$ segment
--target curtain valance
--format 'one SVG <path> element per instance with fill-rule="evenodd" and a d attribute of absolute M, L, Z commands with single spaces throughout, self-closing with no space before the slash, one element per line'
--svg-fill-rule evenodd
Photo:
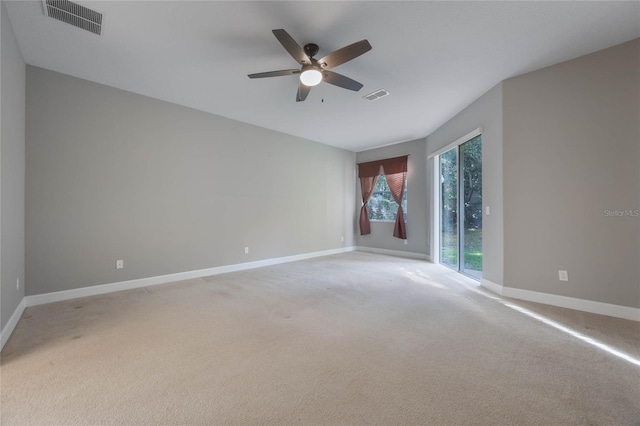
<path fill-rule="evenodd" d="M 400 156 L 402 157 L 397 157 L 358 164 L 359 178 L 369 178 L 383 174 L 387 175 L 392 174 L 407 172 L 407 168 L 408 156 Z"/>

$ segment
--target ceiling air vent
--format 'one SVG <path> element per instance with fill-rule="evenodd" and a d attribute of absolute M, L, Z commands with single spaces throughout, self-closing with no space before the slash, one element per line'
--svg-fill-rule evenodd
<path fill-rule="evenodd" d="M 44 8 L 45 15 L 93 33 L 99 35 L 101 34 L 102 18 L 102 14 L 73 2 L 66 0 L 42 0 Z"/>
<path fill-rule="evenodd" d="M 364 98 L 370 101 L 374 101 L 390 94 L 387 90 L 383 89 L 380 89 L 364 96 Z"/>

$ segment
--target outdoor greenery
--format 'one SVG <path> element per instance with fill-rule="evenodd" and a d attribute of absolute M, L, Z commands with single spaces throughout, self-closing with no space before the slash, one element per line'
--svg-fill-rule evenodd
<path fill-rule="evenodd" d="M 481 230 L 473 229 L 467 231 L 465 234 L 465 252 L 464 261 L 465 269 L 469 269 L 478 271 L 482 271 L 482 261 L 483 257 L 482 248 L 482 237 Z M 458 249 L 457 235 L 447 235 L 446 237 L 448 244 L 442 247 L 441 258 L 441 262 L 451 265 L 457 265 Z"/>
<path fill-rule="evenodd" d="M 398 205 L 393 198 L 384 175 L 379 175 L 371 199 L 369 200 L 367 209 L 369 213 L 369 220 L 390 221 L 395 221 L 397 215 Z M 402 203 L 405 222 L 407 219 L 407 196 L 406 183 Z"/>

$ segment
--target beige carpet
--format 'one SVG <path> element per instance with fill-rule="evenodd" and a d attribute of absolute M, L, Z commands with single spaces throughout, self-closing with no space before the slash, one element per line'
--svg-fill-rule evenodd
<path fill-rule="evenodd" d="M 357 252 L 28 308 L 1 355 L 1 424 L 426 424 L 433 425 L 494 424 L 640 424 L 640 367 L 509 307 L 475 289 L 472 281 L 439 266 L 419 261 Z M 640 330 L 639 323 L 515 301 L 516 304 L 640 358 Z"/>

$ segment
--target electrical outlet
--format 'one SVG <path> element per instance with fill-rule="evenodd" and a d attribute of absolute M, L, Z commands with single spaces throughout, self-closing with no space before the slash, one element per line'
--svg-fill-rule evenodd
<path fill-rule="evenodd" d="M 123 260 L 117 260 L 116 263 L 116 269 L 123 269 L 124 265 L 123 267 Z"/>
<path fill-rule="evenodd" d="M 16 287 L 18 291 L 20 287 L 20 280 L 18 276 L 17 281 Z"/>
<path fill-rule="evenodd" d="M 568 272 L 565 270 L 559 270 L 559 280 L 562 281 L 568 281 Z"/>
<path fill-rule="evenodd" d="M 485 211 L 486 215 L 490 215 L 490 206 L 486 206 L 485 209 Z"/>
<path fill-rule="evenodd" d="M 408 240 L 406 238 L 404 241 L 405 246 L 406 245 L 408 244 Z"/>
<path fill-rule="evenodd" d="M 249 247 L 245 247 L 244 249 L 244 253 L 247 254 L 249 253 Z"/>
<path fill-rule="evenodd" d="M 341 236 L 341 242 L 344 242 L 344 236 Z"/>

